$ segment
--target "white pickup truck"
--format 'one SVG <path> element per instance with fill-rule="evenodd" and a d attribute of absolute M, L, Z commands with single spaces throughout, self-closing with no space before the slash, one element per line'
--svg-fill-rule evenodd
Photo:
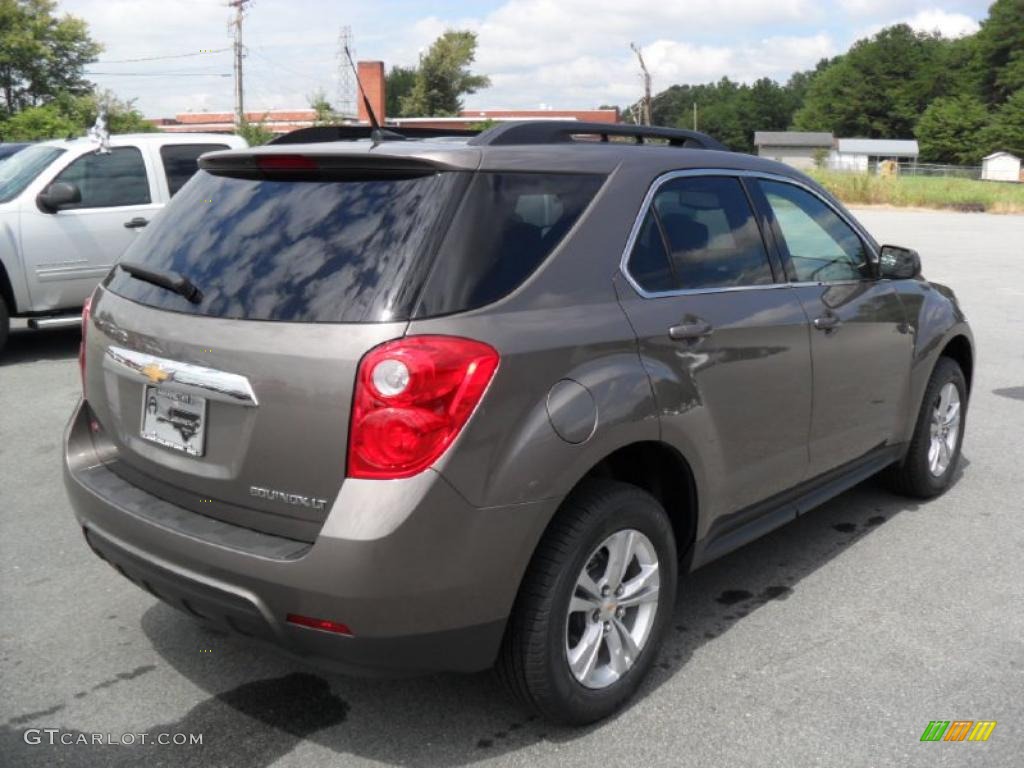
<path fill-rule="evenodd" d="M 135 236 L 197 170 L 197 158 L 205 152 L 246 146 L 245 140 L 232 135 L 151 133 L 109 136 L 107 151 L 98 151 L 99 143 L 89 138 L 41 142 L 23 149 L 0 163 L 0 351 L 7 341 L 10 317 L 25 317 L 34 328 L 77 324 L 83 302 L 120 257 Z"/>

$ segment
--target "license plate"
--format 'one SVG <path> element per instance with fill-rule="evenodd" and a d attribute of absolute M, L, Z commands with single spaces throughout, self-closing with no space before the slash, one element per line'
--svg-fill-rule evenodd
<path fill-rule="evenodd" d="M 144 391 L 141 436 L 145 439 L 192 456 L 203 456 L 204 450 L 206 419 L 206 398 L 190 394 L 165 390 L 155 386 L 146 386 Z"/>

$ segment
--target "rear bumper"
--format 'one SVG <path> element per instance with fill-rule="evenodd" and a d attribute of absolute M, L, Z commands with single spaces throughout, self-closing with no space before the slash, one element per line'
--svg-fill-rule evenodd
<path fill-rule="evenodd" d="M 97 455 L 89 428 L 88 407 L 79 403 L 65 434 L 64 481 L 75 513 L 91 549 L 136 584 L 184 612 L 242 634 L 270 642 L 299 657 L 346 671 L 379 674 L 444 670 L 475 671 L 492 665 L 525 567 L 557 502 L 551 501 L 483 509 L 473 507 L 433 470 L 399 481 L 345 481 L 317 540 L 311 545 L 245 529 L 183 509 L 135 487 L 111 471 Z M 351 637 L 288 624 L 284 618 L 291 613 L 339 622 L 351 628 Z"/>

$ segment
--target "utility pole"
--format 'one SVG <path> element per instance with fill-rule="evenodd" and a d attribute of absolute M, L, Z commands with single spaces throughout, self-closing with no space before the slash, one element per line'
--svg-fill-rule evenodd
<path fill-rule="evenodd" d="M 693 104 L 693 130 L 696 131 L 698 130 L 698 109 L 697 104 L 695 101 Z"/>
<path fill-rule="evenodd" d="M 651 113 L 652 100 L 651 93 L 651 77 L 646 67 L 642 54 L 642 50 L 631 41 L 630 47 L 637 56 L 641 70 L 644 84 L 644 95 L 642 100 L 641 117 L 642 124 L 646 125 L 650 125 L 652 120 Z"/>
<path fill-rule="evenodd" d="M 252 0 L 229 0 L 228 6 L 235 9 L 235 15 L 230 23 L 233 29 L 234 76 L 235 116 L 235 122 L 236 130 L 245 121 L 244 102 L 243 69 L 244 48 L 242 35 L 244 14 L 247 4 Z"/>

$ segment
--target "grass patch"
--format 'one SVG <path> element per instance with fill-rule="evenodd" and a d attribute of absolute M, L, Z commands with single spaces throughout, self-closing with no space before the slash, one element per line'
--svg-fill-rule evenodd
<path fill-rule="evenodd" d="M 886 177 L 874 175 L 813 170 L 809 174 L 846 204 L 866 204 L 947 209 L 1001 213 L 1024 213 L 1024 183 L 993 182 L 956 178 L 896 176 Z"/>

